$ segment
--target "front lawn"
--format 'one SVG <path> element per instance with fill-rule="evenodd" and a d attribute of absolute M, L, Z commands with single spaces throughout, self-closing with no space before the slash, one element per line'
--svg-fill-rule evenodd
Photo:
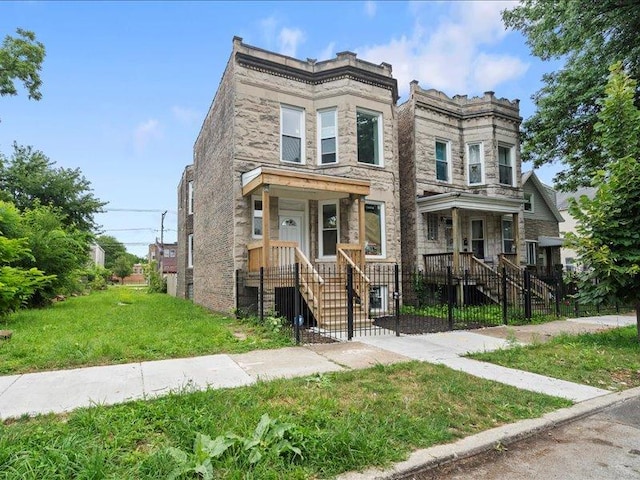
<path fill-rule="evenodd" d="M 232 433 L 227 439 L 235 445 L 209 462 L 215 478 L 236 479 L 300 479 L 332 477 L 342 472 L 386 465 L 404 459 L 413 450 L 447 442 L 520 419 L 538 417 L 547 412 L 570 405 L 569 401 L 551 397 L 470 376 L 441 366 L 418 362 L 409 363 L 262 383 L 243 388 L 174 394 L 152 401 L 140 401 L 109 407 L 99 406 L 81 409 L 64 416 L 47 416 L 0 423 L 0 477 L 7 479 L 78 478 L 167 479 L 177 466 L 204 466 L 209 456 L 206 448 L 199 450 L 199 460 L 193 455 L 196 436 L 202 434 L 214 438 Z M 272 428 L 255 431 L 264 413 L 276 422 Z M 207 478 L 188 473 L 177 478 Z"/>
<path fill-rule="evenodd" d="M 640 386 L 640 344 L 637 339 L 637 330 L 635 325 L 598 333 L 574 335 L 563 335 L 555 338 L 546 343 L 511 348 L 503 350 L 473 354 L 468 357 L 518 369 L 605 389 L 620 390 Z"/>
<path fill-rule="evenodd" d="M 122 363 L 222 353 L 236 353 L 259 349 L 275 348 L 292 344 L 287 335 L 273 333 L 219 314 L 213 314 L 193 303 L 163 294 L 149 294 L 143 291 L 127 288 L 113 288 L 90 295 L 71 298 L 44 309 L 18 311 L 0 323 L 0 328 L 14 331 L 11 340 L 0 340 L 0 375 L 85 366 Z"/>

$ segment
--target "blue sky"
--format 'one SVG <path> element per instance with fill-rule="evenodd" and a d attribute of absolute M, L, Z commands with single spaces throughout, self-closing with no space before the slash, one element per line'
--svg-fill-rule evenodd
<path fill-rule="evenodd" d="M 34 31 L 48 52 L 42 70 L 42 101 L 29 101 L 23 89 L 16 97 L 0 97 L 0 151 L 9 155 L 13 141 L 40 149 L 61 167 L 80 168 L 92 185 L 96 196 L 107 203 L 107 211 L 96 218 L 107 234 L 115 236 L 133 253 L 142 254 L 159 233 L 161 212 L 168 209 L 165 224 L 165 241 L 176 240 L 176 189 L 184 166 L 192 161 L 192 147 L 230 55 L 233 35 L 241 36 L 245 43 L 300 58 L 328 59 L 341 51 L 351 50 L 367 61 L 391 63 L 403 102 L 411 80 L 417 79 L 423 88 L 437 88 L 450 95 L 460 94 L 479 95 L 491 89 L 500 97 L 521 99 L 521 115 L 526 118 L 535 111 L 530 96 L 539 89 L 542 74 L 558 66 L 532 57 L 520 33 L 504 31 L 499 12 L 514 2 L 489 1 L 423 2 L 54 2 L 22 2 L 0 2 L 0 36 L 13 35 L 18 27 Z M 549 167 L 537 172 L 543 181 L 550 183 L 557 168 Z"/>

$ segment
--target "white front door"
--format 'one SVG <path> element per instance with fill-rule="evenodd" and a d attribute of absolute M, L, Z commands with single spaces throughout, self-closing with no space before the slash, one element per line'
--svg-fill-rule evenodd
<path fill-rule="evenodd" d="M 307 249 L 304 240 L 304 214 L 301 212 L 283 212 L 281 211 L 279 215 L 279 239 L 283 241 L 295 241 L 303 252 Z"/>

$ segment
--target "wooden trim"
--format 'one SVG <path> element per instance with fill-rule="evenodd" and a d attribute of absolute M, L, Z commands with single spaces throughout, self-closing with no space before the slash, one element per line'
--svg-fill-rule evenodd
<path fill-rule="evenodd" d="M 306 171 L 296 172 L 272 169 L 263 167 L 261 173 L 242 188 L 243 196 L 247 196 L 260 187 L 266 185 L 283 186 L 297 189 L 308 190 L 323 191 L 366 196 L 370 194 L 370 182 L 361 180 L 343 178 L 339 177 L 309 173 Z"/>
<path fill-rule="evenodd" d="M 358 197 L 358 227 L 359 235 L 358 237 L 360 245 L 360 248 L 364 251 L 366 235 L 365 212 L 365 201 L 364 197 Z"/>

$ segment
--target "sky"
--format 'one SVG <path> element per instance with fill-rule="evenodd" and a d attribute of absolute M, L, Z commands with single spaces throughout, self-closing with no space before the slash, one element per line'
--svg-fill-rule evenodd
<path fill-rule="evenodd" d="M 405 101 L 411 80 L 418 80 L 421 88 L 436 88 L 451 96 L 458 94 L 480 96 L 488 89 L 507 99 L 520 99 L 521 114 L 525 119 L 535 112 L 531 97 L 541 86 L 542 75 L 559 67 L 531 56 L 522 34 L 505 30 L 499 11 L 514 6 L 514 1 L 469 1 L 264 2 L 153 2 L 79 2 L 32 1 L 0 2 L 0 37 L 14 35 L 17 27 L 33 31 L 47 49 L 42 71 L 42 99 L 34 102 L 20 86 L 17 97 L 0 97 L 0 153 L 11 154 L 13 141 L 43 151 L 58 167 L 79 168 L 91 184 L 96 197 L 109 203 L 96 218 L 104 233 L 118 238 L 133 254 L 146 255 L 148 244 L 160 237 L 161 215 L 165 210 L 164 242 L 175 241 L 177 231 L 177 188 L 184 166 L 192 163 L 194 143 L 230 55 L 234 36 L 242 37 L 244 43 L 302 59 L 326 60 L 343 51 L 352 51 L 365 61 L 391 63 L 401 96 L 399 104 Z M 558 167 L 550 166 L 536 171 L 542 181 L 551 184 Z"/>

